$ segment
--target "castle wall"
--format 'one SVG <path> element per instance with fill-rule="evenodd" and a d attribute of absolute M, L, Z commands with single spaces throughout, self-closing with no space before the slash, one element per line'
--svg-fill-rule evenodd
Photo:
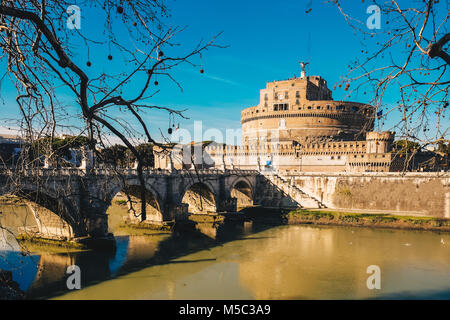
<path fill-rule="evenodd" d="M 288 179 L 292 179 L 299 188 L 318 199 L 330 208 L 343 208 L 377 210 L 390 210 L 393 214 L 405 211 L 429 216 L 450 218 L 450 174 L 446 173 L 331 173 L 322 174 L 317 173 L 297 173 L 285 175 Z"/>

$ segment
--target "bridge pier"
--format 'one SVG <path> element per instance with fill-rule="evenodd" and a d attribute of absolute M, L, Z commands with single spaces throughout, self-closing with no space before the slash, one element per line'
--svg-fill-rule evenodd
<path fill-rule="evenodd" d="M 166 214 L 163 214 L 163 216 L 170 219 L 171 220 L 185 220 L 187 219 L 189 215 L 188 210 L 188 204 L 182 203 L 180 204 L 170 204 L 166 205 L 164 209 Z"/>
<path fill-rule="evenodd" d="M 232 197 L 228 197 L 228 198 L 221 199 L 217 204 L 217 212 L 236 212 L 237 210 L 237 198 Z"/>
<path fill-rule="evenodd" d="M 103 194 L 100 190 L 95 190 L 98 192 L 93 192 L 83 187 L 80 190 L 79 214 L 82 219 L 81 223 L 84 225 L 83 231 L 83 235 L 77 239 L 73 239 L 77 242 L 81 243 L 90 248 L 97 249 L 111 249 L 115 248 L 115 239 L 112 233 L 109 233 L 108 222 L 108 216 L 106 212 L 109 205 L 106 200 Z"/>
<path fill-rule="evenodd" d="M 108 237 L 109 234 L 108 229 L 108 217 L 106 214 L 98 213 L 96 214 L 91 214 L 87 219 L 86 225 L 88 234 L 91 238 L 95 239 Z"/>

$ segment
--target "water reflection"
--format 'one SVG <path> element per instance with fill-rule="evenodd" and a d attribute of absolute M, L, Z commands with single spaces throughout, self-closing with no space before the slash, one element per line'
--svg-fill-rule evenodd
<path fill-rule="evenodd" d="M 78 265 L 82 272 L 82 287 L 97 283 L 153 265 L 163 265 L 169 262 L 183 264 L 183 260 L 171 261 L 176 258 L 203 249 L 215 246 L 219 243 L 240 237 L 245 229 L 243 223 L 234 223 L 230 225 L 205 225 L 189 232 L 176 232 L 172 234 L 158 234 L 150 236 L 116 236 L 117 246 L 116 252 L 98 252 L 88 251 L 55 253 L 43 252 L 24 257 L 20 251 L 2 250 L 0 260 L 0 269 L 13 271 L 13 279 L 19 283 L 21 289 L 26 292 L 26 297 L 30 299 L 41 298 L 46 298 L 67 292 L 66 282 L 67 278 L 66 270 L 69 265 Z M 203 258 L 201 262 L 209 262 L 214 260 Z"/>
<path fill-rule="evenodd" d="M 333 227 L 290 226 L 271 228 L 236 240 L 191 253 L 159 265 L 150 267 L 76 292 L 72 292 L 61 297 L 65 299 L 88 299 L 94 297 L 105 299 L 366 299 L 433 298 L 444 299 L 450 295 L 450 246 L 450 235 L 427 232 Z M 366 287 L 367 267 L 373 264 L 380 266 L 382 273 L 382 290 L 370 290 Z"/>
<path fill-rule="evenodd" d="M 178 232 L 148 236 L 118 236 L 116 252 L 42 252 L 24 257 L 17 248 L 5 247 L 0 252 L 0 269 L 11 270 L 14 278 L 29 299 L 60 296 L 69 299 L 345 299 L 378 298 L 398 299 L 407 298 L 432 298 L 445 299 L 450 296 L 450 235 L 428 232 L 336 227 L 286 226 L 277 227 L 256 223 L 239 221 L 223 223 L 198 224 L 189 232 Z M 82 270 L 82 290 L 70 292 L 66 289 L 67 266 L 77 264 Z M 382 289 L 373 291 L 366 289 L 367 271 L 369 265 L 379 265 L 382 272 Z"/>

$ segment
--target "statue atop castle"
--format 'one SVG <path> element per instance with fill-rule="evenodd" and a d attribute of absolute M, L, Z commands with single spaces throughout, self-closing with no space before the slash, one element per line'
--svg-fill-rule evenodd
<path fill-rule="evenodd" d="M 300 62 L 300 66 L 302 70 L 301 73 L 300 78 L 302 79 L 306 78 L 306 67 L 309 63 L 308 62 L 304 62 L 300 61 L 299 64 Z"/>

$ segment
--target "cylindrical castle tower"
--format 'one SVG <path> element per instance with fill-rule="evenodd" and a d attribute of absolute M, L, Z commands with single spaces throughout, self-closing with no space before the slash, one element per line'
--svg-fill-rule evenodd
<path fill-rule="evenodd" d="M 373 130 L 374 114 L 374 107 L 362 103 L 337 101 L 332 100 L 332 93 L 327 87 L 326 81 L 318 75 L 310 77 L 296 78 L 268 83 L 266 87 L 260 91 L 260 101 L 259 105 L 245 109 L 241 112 L 242 140 L 242 145 L 255 144 L 259 140 L 264 139 L 269 141 L 273 138 L 279 141 L 288 141 L 309 142 L 329 140 L 365 140 L 365 133 Z"/>
<path fill-rule="evenodd" d="M 391 148 L 394 138 L 394 132 L 384 131 L 386 132 L 368 132 L 366 136 L 366 142 L 367 140 L 366 149 L 366 153 L 370 154 L 379 153 L 388 153 Z"/>

